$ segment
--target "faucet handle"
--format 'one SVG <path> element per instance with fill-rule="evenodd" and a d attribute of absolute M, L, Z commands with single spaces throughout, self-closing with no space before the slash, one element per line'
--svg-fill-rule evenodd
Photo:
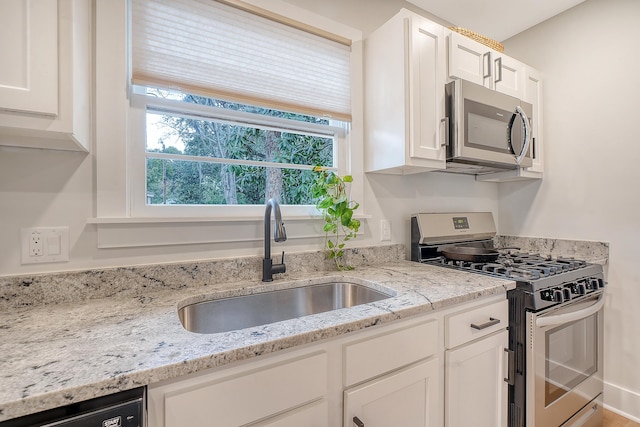
<path fill-rule="evenodd" d="M 271 268 L 271 272 L 272 274 L 285 273 L 286 271 L 286 266 L 284 263 L 284 250 L 282 253 L 282 262 L 279 264 L 273 264 Z"/>

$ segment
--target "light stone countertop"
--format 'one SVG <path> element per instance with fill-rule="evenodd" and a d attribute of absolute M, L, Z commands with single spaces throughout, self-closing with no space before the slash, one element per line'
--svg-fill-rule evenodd
<path fill-rule="evenodd" d="M 494 238 L 496 247 L 519 247 L 523 252 L 532 253 L 537 253 L 543 256 L 574 258 L 591 263 L 605 265 L 608 263 L 609 255 L 609 242 L 586 241 L 531 237 L 507 236 L 497 236 Z"/>
<path fill-rule="evenodd" d="M 17 294 L 20 287 L 31 293 L 31 300 L 47 297 L 45 279 L 28 279 L 0 282 L 3 293 L 0 297 L 0 421 L 176 377 L 291 347 L 341 335 L 368 327 L 451 306 L 485 296 L 498 295 L 515 286 L 514 282 L 482 275 L 404 261 L 394 261 L 371 266 L 360 266 L 351 272 L 303 271 L 277 276 L 275 281 L 266 285 L 255 278 L 227 283 L 205 284 L 198 286 L 146 286 L 143 291 L 127 291 L 120 282 L 113 290 L 95 297 L 73 300 L 67 295 L 54 304 L 33 304 Z M 177 316 L 178 306 L 211 297 L 223 297 L 324 282 L 329 280 L 340 280 L 363 284 L 393 292 L 395 297 L 368 304 L 237 331 L 215 334 L 196 334 L 184 330 Z M 81 281 L 76 277 L 75 294 L 82 295 L 83 289 L 93 285 L 88 273 Z M 197 280 L 204 270 L 200 264 L 198 268 L 179 267 Z M 139 278 L 156 284 L 160 281 L 142 268 Z M 132 275 L 132 269 L 119 269 L 112 273 L 113 277 Z M 109 274 L 93 272 L 91 280 L 99 276 L 104 281 Z"/>

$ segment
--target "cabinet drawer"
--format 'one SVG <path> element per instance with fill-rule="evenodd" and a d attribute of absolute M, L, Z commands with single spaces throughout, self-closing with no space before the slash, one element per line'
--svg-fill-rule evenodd
<path fill-rule="evenodd" d="M 328 402 L 324 399 L 293 410 L 286 413 L 270 419 L 264 422 L 260 422 L 255 424 L 251 424 L 251 427 L 329 427 L 328 412 Z"/>
<path fill-rule="evenodd" d="M 327 356 L 325 352 L 314 355 L 242 373 L 236 376 L 207 381 L 205 377 L 165 394 L 164 404 L 165 427 L 203 426 L 208 425 L 215 419 L 215 426 L 239 426 L 271 416 L 322 397 L 327 393 Z"/>
<path fill-rule="evenodd" d="M 465 343 L 487 335 L 504 328 L 508 327 L 508 302 L 507 299 L 447 316 L 445 321 L 446 329 L 445 335 L 446 337 L 446 348 L 453 348 Z"/>
<path fill-rule="evenodd" d="M 345 360 L 345 386 L 349 386 L 407 365 L 436 354 L 438 337 L 437 322 L 435 319 L 403 329 L 394 331 L 375 337 L 351 344 L 346 345 L 344 350 Z"/>

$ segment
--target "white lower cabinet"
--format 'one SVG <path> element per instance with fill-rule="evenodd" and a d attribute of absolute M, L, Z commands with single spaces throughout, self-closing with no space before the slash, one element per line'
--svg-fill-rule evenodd
<path fill-rule="evenodd" d="M 149 425 L 157 427 L 182 427 L 186 426 L 211 427 L 232 427 L 248 425 L 275 426 L 281 427 L 290 425 L 294 422 L 300 422 L 304 425 L 322 427 L 328 427 L 326 405 L 318 404 L 327 395 L 327 356 L 325 352 L 315 352 L 310 354 L 296 355 L 283 359 L 279 357 L 259 362 L 256 367 L 250 363 L 243 367 L 205 374 L 149 388 Z"/>
<path fill-rule="evenodd" d="M 263 422 L 251 424 L 252 427 L 326 427 L 330 426 L 328 418 L 328 408 L 327 401 L 323 399 L 319 401 L 308 404 L 300 408 L 289 411 L 282 415 L 273 417 Z"/>
<path fill-rule="evenodd" d="M 418 427 L 437 426 L 440 418 L 439 413 L 440 402 L 439 395 L 439 377 L 440 367 L 438 358 L 433 358 L 354 388 L 344 392 L 344 427 L 387 427 L 391 426 Z"/>
<path fill-rule="evenodd" d="M 344 401 L 344 427 L 377 427 L 392 426 L 415 427 L 437 426 L 440 419 L 440 364 L 437 356 L 439 351 L 438 338 L 439 322 L 435 318 L 362 340 L 344 345 L 345 384 Z"/>
<path fill-rule="evenodd" d="M 507 309 L 506 294 L 458 305 L 454 308 L 420 315 L 341 336 L 337 338 L 274 353 L 150 385 L 148 392 L 149 427 L 238 427 L 242 426 L 263 427 L 358 427 L 360 422 L 367 427 L 409 427 L 454 426 L 494 427 L 506 425 L 506 385 L 503 381 L 505 360 Z"/>
<path fill-rule="evenodd" d="M 504 330 L 477 342 L 446 352 L 446 414 L 447 426 L 458 426 L 493 427 L 506 426 L 507 408 L 507 395 L 508 385 L 504 380 L 505 346 L 508 341 L 508 332 Z"/>
<path fill-rule="evenodd" d="M 506 329 L 508 318 L 507 300 L 451 316 L 447 321 L 448 328 L 447 335 L 450 348 L 445 353 L 445 423 L 447 427 L 507 427 L 507 403 L 508 383 L 503 379 L 508 376 L 507 372 L 508 356 L 506 350 L 508 346 L 508 333 Z"/>

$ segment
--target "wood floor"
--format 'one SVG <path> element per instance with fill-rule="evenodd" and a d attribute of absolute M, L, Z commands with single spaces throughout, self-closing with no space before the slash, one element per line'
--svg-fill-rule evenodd
<path fill-rule="evenodd" d="M 605 409 L 603 419 L 603 427 L 640 427 L 640 423 L 635 422 L 627 419 L 613 412 L 609 411 Z"/>

